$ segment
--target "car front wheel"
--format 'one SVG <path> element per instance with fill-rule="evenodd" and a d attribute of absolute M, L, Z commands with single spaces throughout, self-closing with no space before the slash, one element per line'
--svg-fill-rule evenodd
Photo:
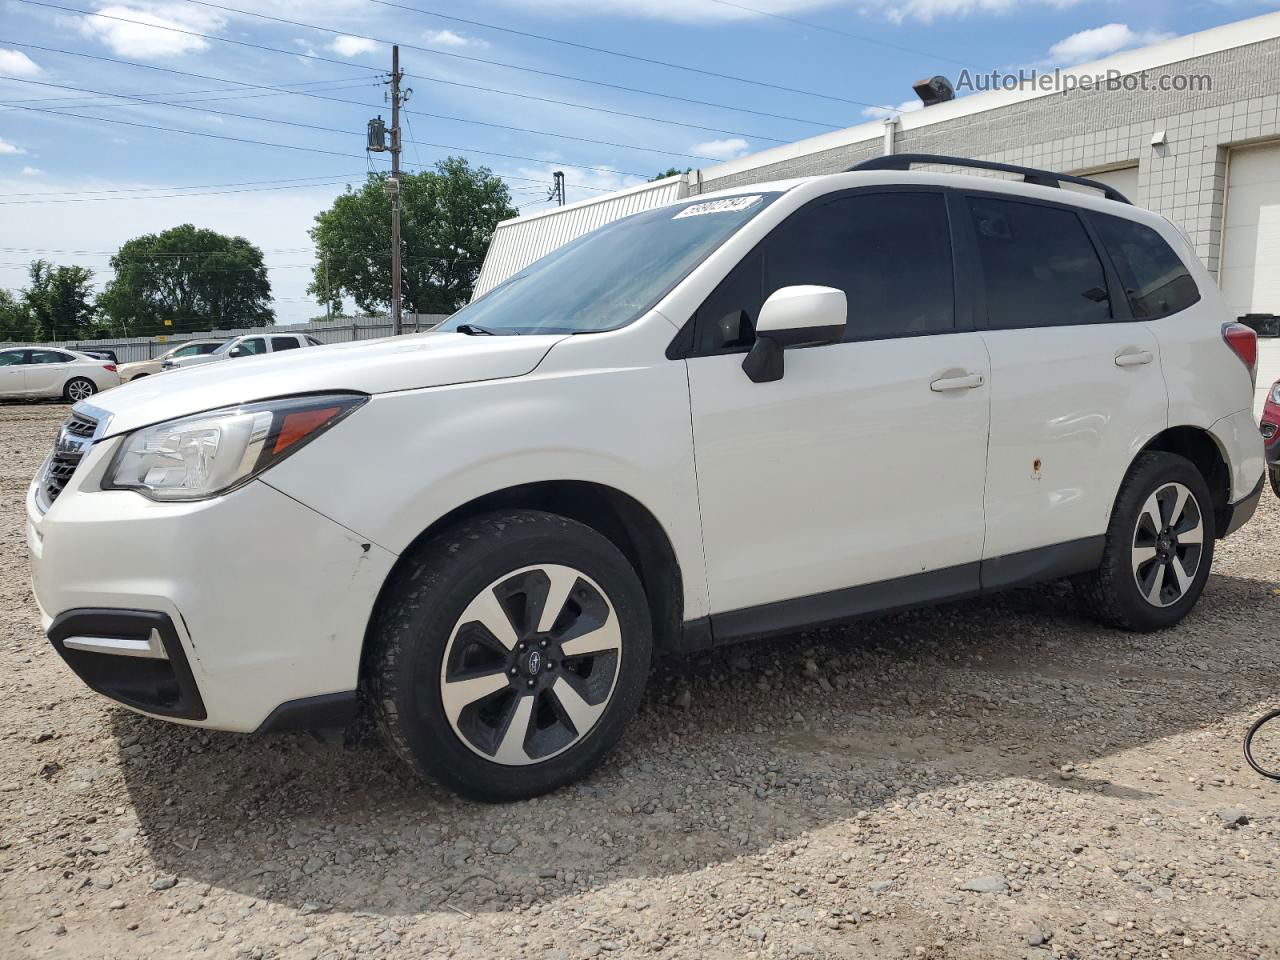
<path fill-rule="evenodd" d="M 651 629 L 644 593 L 634 569 L 613 543 L 589 527 L 560 516 L 536 511 L 511 511 L 477 517 L 436 536 L 418 548 L 387 588 L 374 625 L 365 676 L 366 692 L 387 743 L 412 766 L 466 796 L 487 801 L 515 800 L 546 792 L 585 775 L 619 739 L 639 704 L 650 661 Z"/>
<path fill-rule="evenodd" d="M 1208 579 L 1214 551 L 1214 513 L 1208 486 L 1196 466 L 1181 456 L 1163 452 L 1148 452 L 1136 458 L 1117 495 L 1106 538 L 1103 560 L 1098 570 L 1077 580 L 1087 605 L 1098 618 L 1111 625 L 1139 632 L 1169 628 L 1182 620 L 1196 603 Z"/>

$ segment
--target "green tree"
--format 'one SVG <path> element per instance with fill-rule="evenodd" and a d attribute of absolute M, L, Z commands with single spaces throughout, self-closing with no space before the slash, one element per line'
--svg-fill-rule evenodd
<path fill-rule="evenodd" d="M 653 182 L 665 179 L 670 177 L 688 173 L 692 170 L 691 166 L 681 171 L 673 166 L 664 171 L 650 178 L 649 182 Z"/>
<path fill-rule="evenodd" d="M 472 168 L 464 158 L 450 158 L 438 163 L 433 171 L 401 175 L 402 294 L 405 312 L 451 313 L 469 301 L 484 256 L 498 222 L 518 216 L 505 183 L 484 167 Z M 372 174 L 358 190 L 348 187 L 329 209 L 318 214 L 311 235 L 317 250 L 317 261 L 308 291 L 339 314 L 344 296 L 350 296 L 362 311 L 373 312 L 390 306 L 390 199 L 385 190 L 387 174 Z"/>
<path fill-rule="evenodd" d="M 0 289 L 0 343 L 9 342 L 26 342 L 32 339 L 33 330 L 29 314 L 24 301 L 9 290 Z"/>
<path fill-rule="evenodd" d="M 261 249 L 242 237 L 234 237 L 186 224 L 159 233 L 140 236 L 125 243 L 110 262 L 115 274 L 98 300 L 117 333 L 129 336 L 144 336 L 181 331 L 242 328 L 272 324 L 275 317 L 270 307 L 271 289 Z"/>
<path fill-rule="evenodd" d="M 92 271 L 82 266 L 56 266 L 40 258 L 32 262 L 29 268 L 29 284 L 23 291 L 23 304 L 31 329 L 31 338 L 39 340 L 78 339 L 92 336 L 97 310 L 93 302 Z"/>

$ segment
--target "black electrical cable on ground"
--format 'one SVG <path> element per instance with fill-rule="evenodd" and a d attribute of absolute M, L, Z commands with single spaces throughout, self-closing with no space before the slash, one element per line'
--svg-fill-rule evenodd
<path fill-rule="evenodd" d="M 1268 770 L 1262 767 L 1254 758 L 1252 748 L 1252 743 L 1256 733 L 1267 723 L 1280 717 L 1280 708 L 1266 714 L 1255 722 L 1248 732 L 1244 740 L 1244 752 L 1246 760 L 1253 769 L 1262 776 L 1273 780 L 1280 781 L 1280 770 Z"/>

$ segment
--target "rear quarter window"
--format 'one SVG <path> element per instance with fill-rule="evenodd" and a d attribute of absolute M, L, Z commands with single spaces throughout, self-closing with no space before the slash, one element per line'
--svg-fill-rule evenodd
<path fill-rule="evenodd" d="M 1090 212 L 1091 221 L 1110 257 L 1123 285 L 1135 319 L 1156 319 L 1184 310 L 1200 300 L 1200 293 L 1185 264 L 1157 231 L 1143 224 L 1123 218 Z"/>

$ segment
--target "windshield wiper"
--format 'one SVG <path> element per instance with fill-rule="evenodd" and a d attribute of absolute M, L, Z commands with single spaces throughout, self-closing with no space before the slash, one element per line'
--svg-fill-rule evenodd
<path fill-rule="evenodd" d="M 492 336 L 499 335 L 493 330 L 476 324 L 468 323 L 461 323 L 455 329 L 455 331 L 466 335 L 475 336 Z"/>

